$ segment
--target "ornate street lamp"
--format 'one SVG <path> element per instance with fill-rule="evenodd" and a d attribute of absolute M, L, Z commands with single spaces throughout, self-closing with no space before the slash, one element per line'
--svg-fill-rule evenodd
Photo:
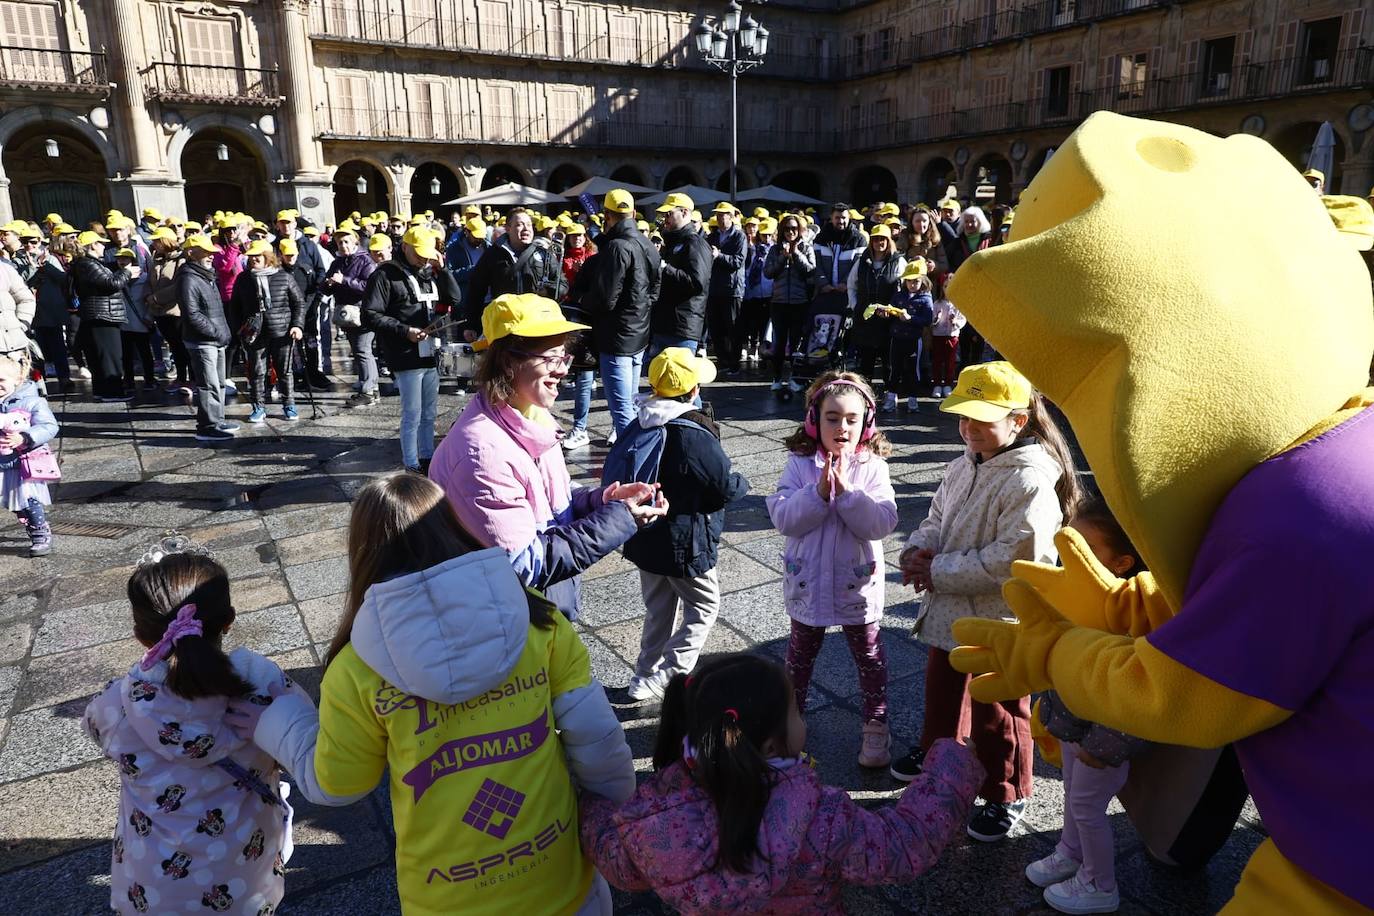
<path fill-rule="evenodd" d="M 761 64 L 767 51 L 769 33 L 750 15 L 744 15 L 741 22 L 741 8 L 737 0 L 730 0 L 723 16 L 713 25 L 703 24 L 693 32 L 696 48 L 706 62 L 730 76 L 731 114 L 730 195 L 732 205 L 737 201 L 738 139 L 737 77 L 741 73 Z"/>
<path fill-rule="evenodd" d="M 364 175 L 359 175 L 355 182 L 355 188 L 358 194 L 366 194 L 368 187 L 368 182 Z"/>
<path fill-rule="evenodd" d="M 438 196 L 442 189 L 442 185 L 436 174 L 429 182 L 429 189 L 431 196 Z"/>

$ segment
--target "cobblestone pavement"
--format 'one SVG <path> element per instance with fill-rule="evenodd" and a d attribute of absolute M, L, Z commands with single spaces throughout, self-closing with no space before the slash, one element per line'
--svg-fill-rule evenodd
<path fill-rule="evenodd" d="M 102 406 L 77 398 L 54 404 L 62 424 L 61 455 L 66 482 L 55 488 L 56 551 L 48 559 L 28 560 L 22 528 L 11 522 L 0 532 L 0 796 L 0 913 L 98 913 L 108 908 L 109 841 L 117 805 L 118 772 L 79 731 L 78 720 L 89 697 L 140 657 L 122 592 L 133 563 L 162 532 L 173 527 L 211 548 L 230 571 L 239 617 L 229 640 L 262 651 L 315 691 L 346 583 L 345 535 L 350 497 L 373 476 L 398 469 L 398 401 L 393 395 L 371 410 L 342 410 L 343 391 L 321 396 L 318 420 L 302 398 L 298 424 L 275 418 L 219 450 L 194 443 L 191 409 L 186 402 Z M 725 600 L 707 651 L 752 650 L 782 658 L 789 625 L 781 607 L 781 538 L 771 527 L 763 504 L 787 458 L 781 441 L 799 420 L 800 403 L 778 404 L 761 381 L 719 383 L 710 390 L 728 452 L 754 491 L 728 511 L 720 568 Z M 1052 848 L 1061 821 L 1062 797 L 1057 771 L 1040 763 L 1029 815 L 1008 840 L 994 847 L 959 838 L 936 869 L 910 885 L 845 891 L 850 913 L 1048 913 L 1020 870 Z M 290 861 L 283 913 L 397 913 L 388 797 L 381 788 L 353 808 L 325 809 L 297 801 L 295 857 Z M 909 635 L 916 607 L 892 567 L 900 541 L 923 518 L 944 464 L 959 452 L 956 427 L 923 399 L 920 412 L 882 420 L 896 447 L 891 466 L 901 523 L 888 541 L 889 581 L 883 636 L 891 671 L 894 747 L 901 752 L 915 736 L 925 655 Z M 648 769 L 656 719 L 622 698 L 638 642 L 641 606 L 636 572 L 617 555 L 604 560 L 586 576 L 586 619 L 581 627 L 595 673 L 617 702 L 640 771 Z M 1226 848 L 1202 871 L 1181 876 L 1153 866 L 1119 807 L 1114 815 L 1124 913 L 1211 913 L 1227 900 L 1245 860 L 1264 835 L 1251 807 Z M 895 798 L 897 783 L 856 766 L 860 729 L 855 672 L 842 639 L 833 633 L 821 655 L 813 682 L 808 746 L 824 778 L 869 803 Z M 651 895 L 620 895 L 616 912 L 649 915 L 668 911 Z M 593 476 L 605 450 L 594 446 L 570 458 L 574 476 Z M 462 397 L 446 388 L 441 398 L 439 428 L 445 431 L 462 406 Z M 594 435 L 610 427 L 600 400 L 591 419 Z M 248 408 L 240 403 L 230 413 L 241 421 Z"/>

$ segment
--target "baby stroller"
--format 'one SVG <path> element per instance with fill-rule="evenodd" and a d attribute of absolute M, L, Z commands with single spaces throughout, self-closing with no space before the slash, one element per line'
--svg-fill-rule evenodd
<path fill-rule="evenodd" d="M 793 382 L 806 387 L 817 377 L 826 371 L 843 368 L 844 356 L 848 334 L 852 326 L 852 317 L 846 313 L 836 313 L 830 307 L 814 312 L 810 317 L 801 349 L 793 352 L 791 359 Z"/>

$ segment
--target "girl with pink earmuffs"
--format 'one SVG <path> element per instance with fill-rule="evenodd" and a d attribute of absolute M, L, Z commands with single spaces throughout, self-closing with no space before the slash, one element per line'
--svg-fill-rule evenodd
<path fill-rule="evenodd" d="M 786 539 L 784 593 L 792 628 L 785 663 L 795 691 L 798 709 L 804 712 L 809 681 L 828 626 L 842 626 L 857 668 L 863 708 L 863 739 L 858 761 L 864 767 L 886 767 L 890 761 L 890 738 L 887 710 L 887 667 L 880 636 L 880 622 L 885 604 L 883 539 L 897 527 L 897 509 L 886 461 L 892 446 L 876 427 L 875 394 L 860 374 L 833 371 L 823 374 L 809 387 L 803 426 L 785 441 L 792 454 L 774 494 L 766 499 L 770 518 Z"/>

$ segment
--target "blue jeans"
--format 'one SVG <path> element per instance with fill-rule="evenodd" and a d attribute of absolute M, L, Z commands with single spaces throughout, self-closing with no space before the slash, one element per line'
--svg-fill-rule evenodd
<path fill-rule="evenodd" d="M 588 421 L 592 397 L 595 384 L 595 373 L 589 370 L 577 372 L 575 378 L 572 430 L 586 430 Z"/>
<path fill-rule="evenodd" d="M 697 340 L 677 338 L 669 335 L 655 333 L 651 337 L 651 341 L 642 361 L 645 366 L 663 350 L 669 347 L 680 347 L 690 350 L 695 356 L 697 347 Z"/>
<path fill-rule="evenodd" d="M 435 367 L 395 371 L 394 379 L 401 401 L 400 439 L 403 464 L 409 468 L 418 468 L 420 461 L 430 459 L 434 452 L 434 436 L 439 386 L 439 377 Z"/>
<path fill-rule="evenodd" d="M 634 401 L 638 388 L 644 353 L 625 356 L 601 354 L 599 358 L 601 375 L 609 412 L 613 421 L 615 434 L 619 436 L 636 417 L 636 407 Z"/>

